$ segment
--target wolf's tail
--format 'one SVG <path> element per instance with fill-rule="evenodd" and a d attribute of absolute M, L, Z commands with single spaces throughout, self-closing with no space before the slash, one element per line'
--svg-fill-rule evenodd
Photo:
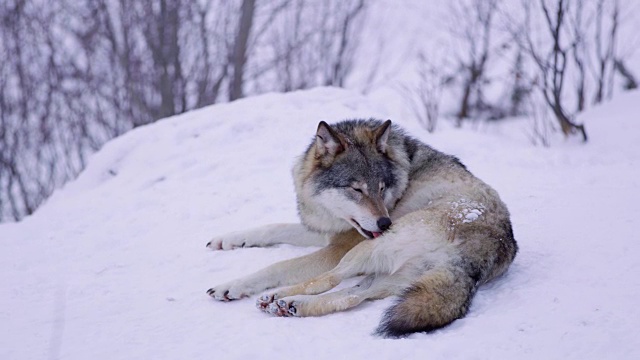
<path fill-rule="evenodd" d="M 375 333 L 384 337 L 398 338 L 416 332 L 429 332 L 443 327 L 464 316 L 468 310 L 471 300 L 477 289 L 477 276 L 468 274 L 462 267 L 453 267 L 432 268 L 401 295 L 397 303 L 387 310 Z"/>

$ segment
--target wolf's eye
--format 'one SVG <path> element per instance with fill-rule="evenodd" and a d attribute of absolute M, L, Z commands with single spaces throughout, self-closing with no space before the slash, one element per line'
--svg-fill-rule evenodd
<path fill-rule="evenodd" d="M 384 192 L 385 190 L 386 189 L 384 184 L 383 183 L 380 187 L 380 192 Z"/>
<path fill-rule="evenodd" d="M 354 187 L 351 187 L 352 189 L 359 193 L 362 193 L 362 189 Z"/>

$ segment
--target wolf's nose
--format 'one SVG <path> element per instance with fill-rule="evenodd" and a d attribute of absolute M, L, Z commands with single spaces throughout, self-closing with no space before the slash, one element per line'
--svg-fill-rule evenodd
<path fill-rule="evenodd" d="M 383 231 L 387 230 L 391 225 L 392 223 L 389 217 L 382 217 L 377 220 L 377 224 L 379 228 Z"/>

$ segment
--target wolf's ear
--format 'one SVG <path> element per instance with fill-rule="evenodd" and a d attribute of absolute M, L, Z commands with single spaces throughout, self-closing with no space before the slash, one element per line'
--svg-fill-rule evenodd
<path fill-rule="evenodd" d="M 321 121 L 318 126 L 316 137 L 316 153 L 321 156 L 327 155 L 334 156 L 340 153 L 346 149 L 346 144 L 339 134 L 325 122 Z"/>
<path fill-rule="evenodd" d="M 387 120 L 380 126 L 374 130 L 374 134 L 375 144 L 377 148 L 381 153 L 386 154 L 388 147 L 388 142 L 389 136 L 391 129 L 391 120 Z"/>

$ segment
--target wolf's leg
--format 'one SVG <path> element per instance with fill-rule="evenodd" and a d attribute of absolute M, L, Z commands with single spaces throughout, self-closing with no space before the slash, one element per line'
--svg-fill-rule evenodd
<path fill-rule="evenodd" d="M 316 295 L 330 290 L 338 285 L 343 279 L 355 276 L 359 274 L 370 274 L 375 272 L 370 263 L 371 254 L 374 247 L 375 241 L 363 241 L 353 248 L 342 258 L 337 266 L 331 270 L 309 280 L 295 285 L 277 289 L 263 295 L 260 299 L 268 303 L 282 298 L 297 295 Z"/>
<path fill-rule="evenodd" d="M 351 230 L 347 232 L 334 235 L 329 246 L 308 255 L 280 262 L 270 266 L 246 277 L 217 286 L 208 290 L 208 294 L 218 300 L 225 301 L 242 298 L 271 288 L 299 283 L 307 280 L 334 268 L 345 254 L 364 239 L 357 231 Z"/>
<path fill-rule="evenodd" d="M 296 316 L 300 317 L 311 316 L 320 316 L 335 312 L 346 310 L 354 307 L 366 300 L 382 299 L 394 295 L 400 294 L 408 285 L 402 276 L 396 274 L 391 275 L 370 275 L 357 285 L 353 287 L 334 292 L 317 295 L 297 295 L 283 298 L 271 303 L 266 306 L 261 302 L 262 298 L 259 299 L 256 305 L 260 309 L 277 316 Z"/>
<path fill-rule="evenodd" d="M 284 243 L 301 246 L 324 246 L 328 244 L 328 239 L 326 235 L 310 231 L 301 224 L 271 224 L 244 231 L 240 231 L 231 233 L 213 238 L 206 246 L 213 250 L 229 250 L 244 247 L 261 247 Z"/>
<path fill-rule="evenodd" d="M 308 281 L 295 285 L 273 290 L 265 294 L 263 302 L 270 302 L 287 297 L 297 295 L 316 295 L 332 289 L 338 285 L 344 279 L 362 274 L 389 274 L 396 273 L 404 267 L 411 266 L 415 267 L 421 265 L 414 262 L 437 262 L 444 258 L 455 256 L 455 249 L 451 248 L 449 241 L 443 238 L 438 240 L 439 234 L 430 229 L 431 225 L 412 219 L 408 226 L 400 227 L 392 232 L 385 234 L 374 240 L 367 240 L 360 243 L 352 249 L 343 257 L 335 268 Z M 430 241 L 422 241 L 416 238 L 416 234 L 429 240 Z M 422 254 L 419 260 L 415 260 L 418 254 Z"/>

